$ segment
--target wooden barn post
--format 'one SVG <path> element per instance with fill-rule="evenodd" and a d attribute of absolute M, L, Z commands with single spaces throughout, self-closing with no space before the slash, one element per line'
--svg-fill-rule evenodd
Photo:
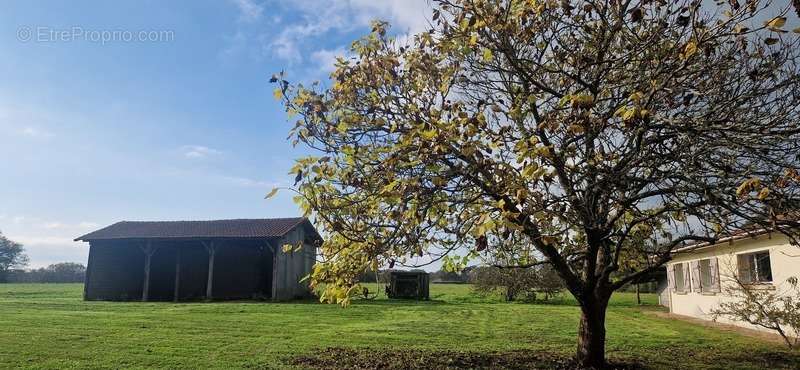
<path fill-rule="evenodd" d="M 178 245 L 176 252 L 176 262 L 175 271 L 174 294 L 174 302 L 178 302 L 179 300 L 180 281 L 181 259 L 181 249 Z"/>
<path fill-rule="evenodd" d="M 150 268 L 152 255 L 154 254 L 155 250 L 152 246 L 152 243 L 149 241 L 141 248 L 145 255 L 144 268 L 144 278 L 142 296 L 142 301 L 146 302 L 149 298 L 150 274 Z"/>
<path fill-rule="evenodd" d="M 208 252 L 209 256 L 208 269 L 208 274 L 206 294 L 206 299 L 210 301 L 213 297 L 213 274 L 214 270 L 215 250 L 214 242 L 213 241 L 206 243 L 207 242 L 202 242 L 204 246 Z"/>

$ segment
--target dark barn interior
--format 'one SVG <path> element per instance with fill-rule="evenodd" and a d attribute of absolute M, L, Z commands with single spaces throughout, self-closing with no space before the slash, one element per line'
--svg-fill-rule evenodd
<path fill-rule="evenodd" d="M 387 287 L 387 294 L 388 298 L 403 299 L 429 300 L 429 274 L 423 271 L 390 271 L 389 285 Z"/>
<path fill-rule="evenodd" d="M 306 218 L 289 219 L 145 222 L 121 222 L 76 239 L 90 242 L 90 253 L 83 298 L 90 300 L 117 300 L 171 301 L 243 299 L 287 299 L 303 297 L 309 294 L 308 288 L 298 280 L 309 273 L 313 265 L 319 236 Z M 281 247 L 286 244 L 303 245 L 299 250 L 283 252 Z"/>

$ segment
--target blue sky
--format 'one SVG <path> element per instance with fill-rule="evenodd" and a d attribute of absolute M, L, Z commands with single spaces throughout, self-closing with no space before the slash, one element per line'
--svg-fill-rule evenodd
<path fill-rule="evenodd" d="M 273 186 L 288 185 L 293 177 L 287 173 L 294 159 L 304 152 L 285 141 L 289 125 L 279 104 L 273 100 L 269 75 L 285 69 L 291 81 L 325 79 L 336 55 L 344 53 L 352 40 L 369 31 L 369 20 L 379 18 L 391 21 L 400 34 L 424 29 L 429 8 L 426 0 L 291 0 L 115 1 L 28 1 L 5 2 L 0 18 L 0 196 L 0 230 L 7 236 L 25 244 L 33 268 L 61 261 L 86 262 L 87 246 L 70 241 L 81 234 L 120 220 L 159 220 L 282 217 L 299 215 L 287 191 L 268 201 L 262 198 Z M 116 39 L 102 41 L 115 31 Z"/>
<path fill-rule="evenodd" d="M 289 185 L 294 176 L 287 174 L 294 158 L 305 154 L 301 148 L 292 148 L 286 139 L 289 125 L 280 105 L 274 100 L 268 79 L 275 71 L 286 70 L 291 81 L 325 80 L 336 56 L 345 53 L 351 41 L 368 32 L 370 20 L 378 18 L 391 21 L 397 34 L 413 33 L 424 29 L 430 12 L 429 0 L 141 0 L 133 1 L 27 0 L 3 2 L 0 23 L 0 232 L 25 245 L 33 268 L 63 261 L 86 262 L 87 246 L 71 240 L 91 230 L 122 220 L 163 220 L 277 217 L 295 216 L 299 213 L 287 191 L 268 201 L 262 198 L 272 187 Z M 121 37 L 103 42 L 110 32 L 128 32 L 128 41 Z M 792 14 L 789 29 L 797 25 Z"/>

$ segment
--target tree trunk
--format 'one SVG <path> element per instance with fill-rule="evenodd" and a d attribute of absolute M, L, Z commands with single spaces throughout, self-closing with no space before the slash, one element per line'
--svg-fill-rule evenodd
<path fill-rule="evenodd" d="M 606 335 L 605 324 L 605 320 L 608 298 L 604 298 L 599 302 L 594 302 L 582 304 L 582 313 L 578 333 L 578 338 L 577 359 L 578 365 L 585 369 L 602 369 L 605 365 L 605 339 Z"/>
<path fill-rule="evenodd" d="M 510 288 L 509 287 L 506 291 L 506 298 L 505 296 L 506 301 L 510 302 L 514 301 L 515 296 L 515 292 Z"/>

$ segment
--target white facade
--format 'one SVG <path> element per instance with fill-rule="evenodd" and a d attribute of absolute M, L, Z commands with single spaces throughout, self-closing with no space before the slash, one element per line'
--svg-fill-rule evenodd
<path fill-rule="evenodd" d="M 725 294 L 725 287 L 735 284 L 734 277 L 750 281 L 760 289 L 774 289 L 778 292 L 784 292 L 789 286 L 787 279 L 794 277 L 800 278 L 800 247 L 790 245 L 788 238 L 780 233 L 771 233 L 712 245 L 676 253 L 674 259 L 667 264 L 669 304 L 671 313 L 703 319 L 711 320 L 711 311 L 721 303 L 733 299 Z M 767 330 L 742 322 L 734 322 L 720 318 L 718 321 L 754 329 Z"/>

